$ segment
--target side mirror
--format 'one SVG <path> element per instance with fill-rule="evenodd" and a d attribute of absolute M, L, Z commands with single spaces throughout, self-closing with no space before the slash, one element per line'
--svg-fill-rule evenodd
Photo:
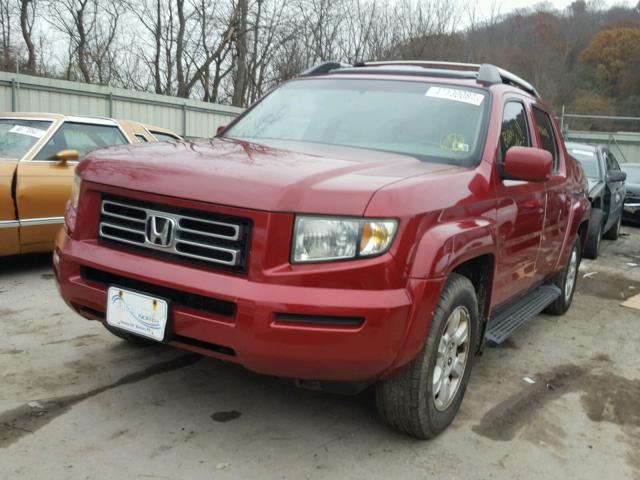
<path fill-rule="evenodd" d="M 607 173 L 606 180 L 608 182 L 622 182 L 626 180 L 627 176 L 626 172 L 620 171 L 611 171 Z"/>
<path fill-rule="evenodd" d="M 506 153 L 502 165 L 502 178 L 507 179 L 540 182 L 548 180 L 551 176 L 553 159 L 551 153 L 543 149 L 528 147 L 511 147 Z"/>
<path fill-rule="evenodd" d="M 58 161 L 58 165 L 66 165 L 67 161 L 75 161 L 79 159 L 79 151 L 71 149 L 65 149 L 67 150 L 62 150 L 57 153 L 55 157 Z"/>
<path fill-rule="evenodd" d="M 218 136 L 224 133 L 225 129 L 226 129 L 227 125 L 221 125 L 217 127 L 216 132 L 216 136 Z"/>

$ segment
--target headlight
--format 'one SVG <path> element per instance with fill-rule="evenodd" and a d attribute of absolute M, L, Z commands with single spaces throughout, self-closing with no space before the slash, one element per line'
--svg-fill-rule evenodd
<path fill-rule="evenodd" d="M 397 222 L 393 220 L 372 220 L 345 218 L 334 218 L 307 216 L 297 216 L 295 222 L 292 259 L 294 263 L 317 262 L 374 256 L 385 252 L 391 246 L 397 227 Z"/>
<path fill-rule="evenodd" d="M 73 208 L 77 210 L 79 200 L 81 184 L 81 178 L 76 174 L 75 173 L 71 196 L 71 203 Z"/>

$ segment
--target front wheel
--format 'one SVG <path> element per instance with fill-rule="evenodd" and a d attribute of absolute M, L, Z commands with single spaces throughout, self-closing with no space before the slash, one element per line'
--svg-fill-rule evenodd
<path fill-rule="evenodd" d="M 545 313 L 557 315 L 562 315 L 570 308 L 575 290 L 578 276 L 581 257 L 581 246 L 579 237 L 574 243 L 567 262 L 562 271 L 557 274 L 553 282 L 561 291 L 560 296 L 551 304 L 545 309 Z"/>
<path fill-rule="evenodd" d="M 621 212 L 616 223 L 604 234 L 604 238 L 608 240 L 616 240 L 619 238 L 620 234 L 622 219 L 622 214 Z"/>
<path fill-rule="evenodd" d="M 417 357 L 395 376 L 376 384 L 376 403 L 379 416 L 389 425 L 412 436 L 423 439 L 432 438 L 447 428 L 457 414 L 463 399 L 472 368 L 479 341 L 479 323 L 478 304 L 475 290 L 468 278 L 458 274 L 451 274 L 442 292 L 425 345 Z"/>
<path fill-rule="evenodd" d="M 602 233 L 603 213 L 601 209 L 592 209 L 591 216 L 585 244 L 584 255 L 586 258 L 595 259 L 598 257 L 600 251 L 600 247 L 603 231 Z"/>

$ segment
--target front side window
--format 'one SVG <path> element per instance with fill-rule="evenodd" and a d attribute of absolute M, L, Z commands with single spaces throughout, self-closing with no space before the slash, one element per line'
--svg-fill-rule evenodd
<path fill-rule="evenodd" d="M 2 118 L 0 121 L 0 158 L 9 159 L 20 159 L 45 135 L 47 131 L 52 125 L 52 121 Z"/>
<path fill-rule="evenodd" d="M 515 146 L 523 146 L 527 147 L 531 145 L 530 135 L 526 115 L 525 106 L 520 102 L 508 102 L 505 106 L 503 116 L 500 138 L 501 158 L 503 159 L 508 149 Z"/>
<path fill-rule="evenodd" d="M 620 167 L 614 155 L 609 151 L 605 151 L 606 156 L 607 170 L 608 171 L 620 171 Z"/>
<path fill-rule="evenodd" d="M 77 150 L 81 157 L 91 150 L 107 146 L 124 144 L 128 143 L 125 137 L 119 129 L 115 126 L 65 122 L 56 132 L 53 136 L 36 155 L 34 159 L 39 160 L 55 160 L 58 152 L 68 149 Z"/>
<path fill-rule="evenodd" d="M 558 169 L 558 154 L 557 143 L 555 139 L 555 136 L 550 117 L 547 113 L 537 108 L 533 108 L 534 118 L 541 143 L 541 147 L 551 153 L 553 160 L 554 171 Z"/>
<path fill-rule="evenodd" d="M 484 140 L 483 132 L 489 99 L 486 90 L 410 81 L 330 78 L 315 78 L 294 81 L 284 84 L 265 98 L 236 123 L 228 128 L 222 136 L 259 143 L 282 141 L 324 144 L 383 151 L 413 156 L 421 160 L 467 165 L 475 164 L 479 159 Z"/>

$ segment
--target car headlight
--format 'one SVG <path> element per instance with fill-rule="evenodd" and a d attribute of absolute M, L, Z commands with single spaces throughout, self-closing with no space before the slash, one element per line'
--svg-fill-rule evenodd
<path fill-rule="evenodd" d="M 74 209 L 77 209 L 79 200 L 81 185 L 81 179 L 79 175 L 75 174 L 74 178 L 74 182 L 72 187 L 71 200 L 71 204 Z"/>
<path fill-rule="evenodd" d="M 297 216 L 295 222 L 292 259 L 293 263 L 319 262 L 375 256 L 385 252 L 392 244 L 397 227 L 397 220 L 378 220 L 305 216 Z"/>

